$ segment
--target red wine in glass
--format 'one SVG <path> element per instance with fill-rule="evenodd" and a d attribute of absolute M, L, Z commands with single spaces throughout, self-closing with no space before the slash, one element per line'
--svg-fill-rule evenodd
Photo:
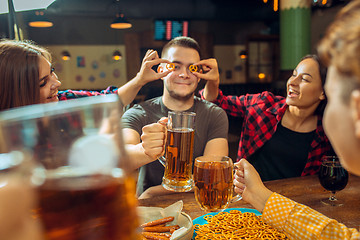
<path fill-rule="evenodd" d="M 323 203 L 328 205 L 335 206 L 339 206 L 344 204 L 335 197 L 335 193 L 345 188 L 348 182 L 348 173 L 341 165 L 338 158 L 335 156 L 325 156 L 323 160 L 322 164 L 320 168 L 319 175 L 320 184 L 327 190 L 331 192 L 330 198 L 322 200 Z"/>

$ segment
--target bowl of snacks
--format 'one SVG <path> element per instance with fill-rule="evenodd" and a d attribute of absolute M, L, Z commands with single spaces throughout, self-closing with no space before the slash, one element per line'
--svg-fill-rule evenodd
<path fill-rule="evenodd" d="M 138 207 L 138 212 L 140 219 L 141 235 L 146 239 L 154 239 L 159 238 L 159 239 L 184 240 L 191 240 L 193 233 L 193 225 L 191 217 L 187 214 L 181 211 L 182 207 L 182 201 L 179 201 L 166 208 L 150 207 Z"/>
<path fill-rule="evenodd" d="M 288 239 L 284 233 L 277 230 L 263 221 L 260 212 L 254 209 L 244 208 L 228 208 L 220 212 L 212 212 L 204 215 L 193 220 L 194 228 L 194 232 L 193 239 L 263 239 Z"/>

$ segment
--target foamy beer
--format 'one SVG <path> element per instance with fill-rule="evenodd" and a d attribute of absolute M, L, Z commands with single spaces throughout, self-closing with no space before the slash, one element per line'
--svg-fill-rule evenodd
<path fill-rule="evenodd" d="M 194 171 L 193 175 L 195 188 L 195 197 L 197 202 L 203 210 L 210 212 L 219 211 L 225 209 L 229 204 L 229 203 L 237 201 L 241 199 L 240 195 L 233 196 L 233 189 L 234 167 L 233 163 L 230 157 L 222 156 L 202 156 L 195 159 L 194 166 Z"/>
<path fill-rule="evenodd" d="M 193 183 L 192 175 L 193 157 L 194 137 L 195 113 L 191 112 L 175 112 L 169 111 L 168 115 L 167 132 L 167 138 L 165 148 L 165 155 L 159 158 L 160 162 L 165 166 L 165 170 L 162 182 L 162 186 L 166 189 L 178 192 L 182 192 L 191 191 Z"/>
<path fill-rule="evenodd" d="M 42 167 L 36 168 L 38 205 L 33 211 L 35 218 L 41 223 L 45 240 L 69 239 L 74 240 L 113 240 L 124 239 L 128 240 L 139 239 L 138 232 L 138 220 L 136 212 L 137 201 L 135 197 L 135 181 L 128 175 L 124 166 L 127 158 L 122 138 L 120 122 L 122 107 L 116 94 L 105 96 L 91 97 L 63 102 L 29 106 L 7 112 L 0 115 L 4 123 L 2 128 L 9 140 L 11 150 L 32 150 L 33 159 Z"/>

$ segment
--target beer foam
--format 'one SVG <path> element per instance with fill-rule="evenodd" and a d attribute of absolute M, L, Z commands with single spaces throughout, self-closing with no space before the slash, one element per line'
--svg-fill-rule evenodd
<path fill-rule="evenodd" d="M 116 167 L 119 155 L 119 152 L 115 143 L 113 139 L 108 135 L 91 135 L 89 136 L 84 136 L 75 141 L 70 150 L 69 159 L 69 165 L 72 167 L 79 167 L 84 168 L 90 172 L 98 172 L 98 171 L 111 169 Z"/>

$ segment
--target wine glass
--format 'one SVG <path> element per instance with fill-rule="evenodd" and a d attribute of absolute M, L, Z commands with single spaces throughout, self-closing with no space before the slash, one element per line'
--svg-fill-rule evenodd
<path fill-rule="evenodd" d="M 326 190 L 331 191 L 330 197 L 321 201 L 323 203 L 327 205 L 336 206 L 340 206 L 344 204 L 335 197 L 335 193 L 345 188 L 347 184 L 348 180 L 348 173 L 341 165 L 338 157 L 334 156 L 324 156 L 323 159 L 322 164 L 320 168 L 319 177 L 320 183 Z"/>

